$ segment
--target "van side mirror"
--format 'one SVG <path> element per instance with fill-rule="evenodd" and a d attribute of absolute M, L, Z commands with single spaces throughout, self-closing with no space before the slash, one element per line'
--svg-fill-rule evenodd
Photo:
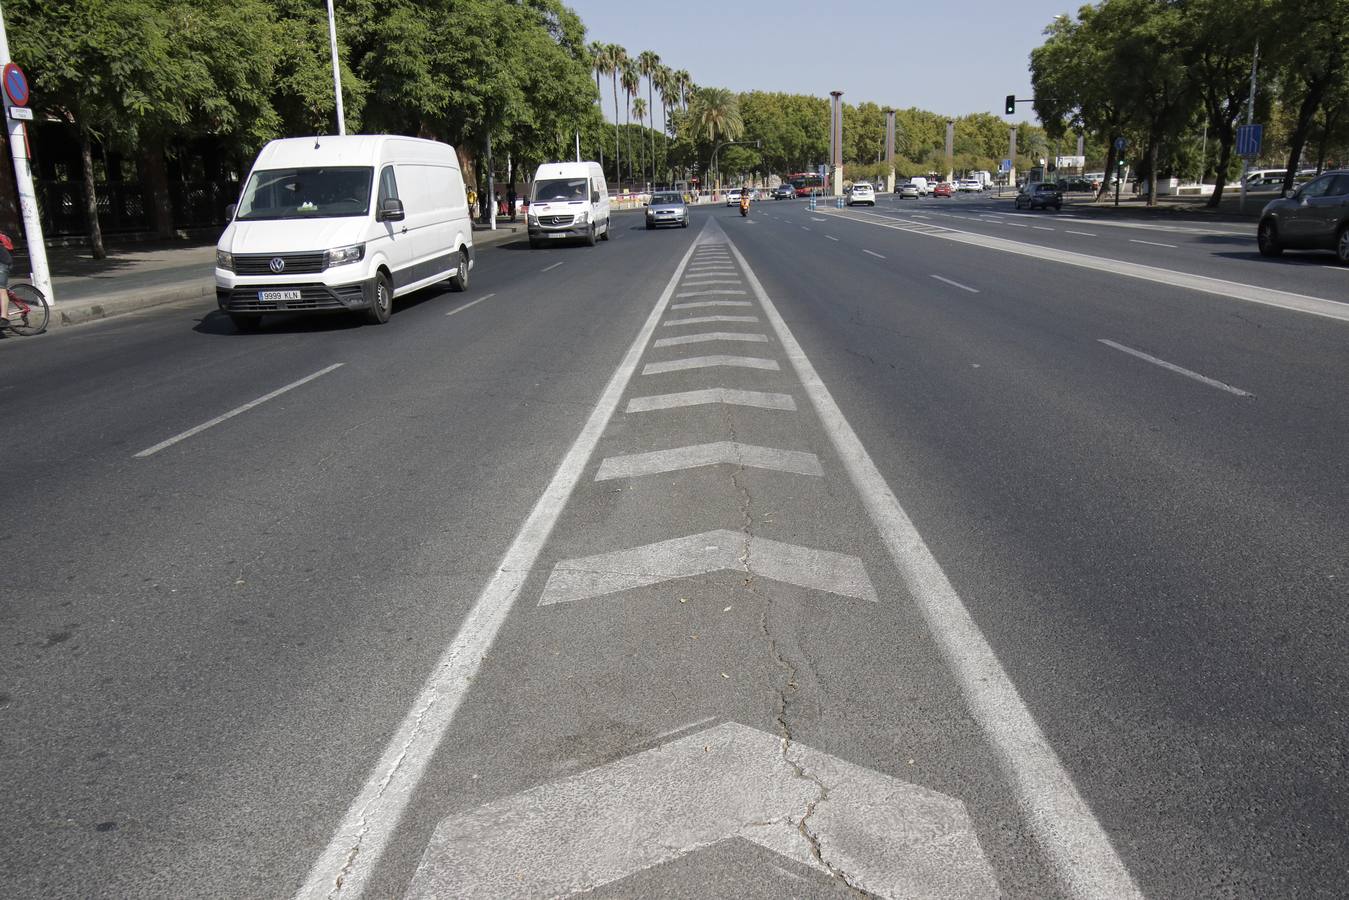
<path fill-rule="evenodd" d="M 377 216 L 377 221 L 402 221 L 405 217 L 405 213 L 403 205 L 399 199 L 395 198 L 386 198 L 381 201 Z"/>
<path fill-rule="evenodd" d="M 600 192 L 596 191 L 592 191 L 590 201 L 593 205 L 600 202 Z"/>
<path fill-rule="evenodd" d="M 235 217 L 237 210 L 237 204 L 231 203 L 225 207 L 225 216 L 227 221 L 232 221 Z"/>

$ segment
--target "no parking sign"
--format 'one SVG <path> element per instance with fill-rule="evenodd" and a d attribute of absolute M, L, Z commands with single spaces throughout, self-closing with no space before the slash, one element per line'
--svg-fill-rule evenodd
<path fill-rule="evenodd" d="M 30 98 L 30 90 L 28 82 L 24 73 L 20 67 L 11 61 L 5 65 L 0 73 L 0 80 L 3 84 L 3 90 L 12 105 L 21 107 L 26 106 Z"/>

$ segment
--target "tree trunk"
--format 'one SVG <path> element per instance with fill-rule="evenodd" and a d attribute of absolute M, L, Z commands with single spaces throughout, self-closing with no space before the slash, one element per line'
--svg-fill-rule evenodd
<path fill-rule="evenodd" d="M 1157 187 L 1157 167 L 1158 147 L 1159 141 L 1155 138 L 1151 138 L 1149 144 L 1148 152 L 1149 164 L 1149 183 L 1147 207 L 1156 207 Z"/>
<path fill-rule="evenodd" d="M 1220 145 L 1219 164 L 1216 174 L 1214 191 L 1206 205 L 1211 208 L 1216 208 L 1220 203 L 1226 184 L 1227 175 L 1230 165 L 1234 142 L 1234 135 L 1229 127 L 1221 130 L 1219 135 Z"/>
<path fill-rule="evenodd" d="M 1320 105 L 1327 85 L 1327 79 L 1321 78 L 1316 80 L 1307 86 L 1307 92 L 1300 106 L 1296 126 L 1291 137 L 1287 169 L 1281 192 L 1285 195 L 1292 189 L 1297 169 L 1314 116 L 1315 112 Z"/>
<path fill-rule="evenodd" d="M 617 190 L 621 193 L 621 155 L 620 126 L 618 105 L 617 82 L 616 74 L 614 74 L 612 82 L 614 102 L 615 118 L 615 178 Z"/>
<path fill-rule="evenodd" d="M 175 237 L 175 232 L 170 187 L 162 144 L 149 138 L 142 146 L 139 160 L 140 178 L 145 199 L 149 207 L 152 227 L 157 238 L 168 241 Z M 215 214 L 223 216 L 223 209 Z"/>
<path fill-rule="evenodd" d="M 1117 151 L 1114 144 L 1114 137 L 1109 139 L 1105 169 L 1101 187 L 1096 198 L 1098 202 L 1109 198 L 1112 190 L 1113 179 L 1119 174 L 1116 170 Z"/>
<path fill-rule="evenodd" d="M 101 229 L 98 219 L 98 203 L 92 155 L 92 138 L 87 127 L 81 125 L 79 130 L 82 168 L 86 206 L 86 217 L 89 230 L 89 239 L 94 259 L 106 259 L 106 254 Z"/>

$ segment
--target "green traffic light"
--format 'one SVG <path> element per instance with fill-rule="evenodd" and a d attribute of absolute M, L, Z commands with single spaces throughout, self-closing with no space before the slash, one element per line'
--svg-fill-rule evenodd
<path fill-rule="evenodd" d="M 1007 95 L 1006 98 L 1005 109 L 1007 115 L 1013 115 L 1015 112 L 1015 95 Z"/>

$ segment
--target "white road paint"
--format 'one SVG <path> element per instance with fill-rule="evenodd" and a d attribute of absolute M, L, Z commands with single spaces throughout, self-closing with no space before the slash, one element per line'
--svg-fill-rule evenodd
<path fill-rule="evenodd" d="M 541 272 L 547 272 L 557 268 L 565 264 L 563 262 L 557 262 L 542 269 Z"/>
<path fill-rule="evenodd" d="M 811 748 L 737 723 L 724 723 L 631 756 L 443 819 L 437 826 L 408 888 L 407 899 L 567 897 L 590 891 L 727 840 L 742 839 L 835 879 L 840 871 L 857 890 L 879 898 L 987 898 L 1002 894 L 964 805 L 955 798 L 869 770 Z"/>
<path fill-rule="evenodd" d="M 663 323 L 663 327 L 673 327 L 696 324 L 717 323 L 756 323 L 761 320 L 756 316 L 718 315 L 708 315 L 668 320 Z"/>
<path fill-rule="evenodd" d="M 1349 322 L 1349 303 L 1235 282 L 1168 269 L 1061 249 L 1047 255 L 1043 246 L 950 227 L 933 231 L 917 231 L 882 217 L 865 218 L 870 214 L 854 212 L 848 215 L 832 212 L 836 217 L 894 230 L 907 231 L 954 242 L 1033 258 L 1038 261 L 1068 265 L 1277 308 Z"/>
<path fill-rule="evenodd" d="M 887 258 L 881 254 L 871 250 L 867 249 L 863 249 L 862 253 L 865 253 L 877 258 L 882 259 Z"/>
<path fill-rule="evenodd" d="M 672 304 L 669 309 L 674 310 L 717 307 L 753 307 L 752 301 L 738 300 L 713 300 L 711 301 L 696 301 Z"/>
<path fill-rule="evenodd" d="M 826 238 L 832 241 L 838 242 L 840 240 L 836 237 L 831 235 L 826 235 Z"/>
<path fill-rule="evenodd" d="M 711 332 L 657 339 L 654 343 L 655 347 L 675 346 L 689 344 L 724 341 L 764 343 L 768 342 L 767 336 L 760 333 Z"/>
<path fill-rule="evenodd" d="M 800 226 L 803 230 L 810 231 L 812 230 L 809 226 L 805 226 L 804 225 Z"/>
<path fill-rule="evenodd" d="M 1050 227 L 1042 226 L 1031 226 L 1032 229 L 1036 230 L 1040 230 L 1053 232 L 1055 229 Z"/>
<path fill-rule="evenodd" d="M 695 249 L 709 239 L 706 225 L 679 263 L 644 324 L 611 377 L 586 422 L 461 625 L 454 639 L 445 649 L 323 851 L 296 894 L 296 900 L 352 898 L 362 896 L 369 879 L 393 835 L 410 800 L 494 640 L 616 409 Z"/>
<path fill-rule="evenodd" d="M 603 460 L 595 477 L 595 481 L 642 477 L 649 475 L 727 464 L 807 476 L 823 476 L 823 471 L 818 459 L 813 453 L 757 446 L 727 441 L 709 443 L 608 457 Z"/>
<path fill-rule="evenodd" d="M 739 277 L 733 278 L 685 278 L 683 282 L 683 286 L 690 287 L 697 287 L 720 284 L 727 284 L 738 285 L 743 283 Z"/>
<path fill-rule="evenodd" d="M 669 540 L 640 547 L 560 562 L 552 570 L 538 605 L 542 606 L 584 600 L 679 579 L 699 576 L 730 570 L 805 588 L 876 603 L 876 592 L 862 562 L 856 557 L 774 541 L 741 532 L 723 529 Z"/>
<path fill-rule="evenodd" d="M 682 291 L 674 295 L 679 298 L 706 296 L 739 295 L 745 295 L 747 292 L 743 290 L 731 289 L 711 289 L 707 290 Z"/>
<path fill-rule="evenodd" d="M 1253 397 L 1251 393 L 1140 351 L 1123 345 L 1111 340 L 1102 338 L 1098 339 L 1100 343 L 1173 372 L 1226 392 L 1243 397 Z"/>
<path fill-rule="evenodd" d="M 812 221 L 823 222 L 827 221 L 827 218 L 811 216 Z"/>
<path fill-rule="evenodd" d="M 445 313 L 446 316 L 451 316 L 464 311 L 476 305 L 492 298 L 497 295 L 494 293 L 490 293 Z"/>
<path fill-rule="evenodd" d="M 146 458 L 178 443 L 196 435 L 331 372 L 341 367 L 344 363 L 336 363 L 275 390 L 212 419 L 187 430 L 135 454 L 133 458 Z"/>
<path fill-rule="evenodd" d="M 733 405 L 778 410 L 793 411 L 797 409 L 794 399 L 788 394 L 721 388 L 713 388 L 632 398 L 626 407 L 627 414 L 713 404 Z"/>
<path fill-rule="evenodd" d="M 1089 236 L 1093 237 L 1098 236 L 1094 233 L 1090 233 L 1079 231 L 1073 230 L 1069 230 L 1065 229 L 1065 233 L 1070 234 L 1081 236 Z"/>
<path fill-rule="evenodd" d="M 1135 239 L 1129 239 L 1129 242 L 1134 243 L 1167 248 L 1176 249 L 1178 245 Z"/>
<path fill-rule="evenodd" d="M 932 274 L 931 277 L 942 282 L 960 289 L 973 293 L 980 293 L 979 289 L 973 288 L 937 274 Z"/>
<path fill-rule="evenodd" d="M 780 366 L 775 360 L 762 358 L 727 355 L 710 355 L 659 362 L 649 363 L 642 370 L 642 375 L 651 375 L 707 368 L 725 367 L 753 369 L 769 371 L 780 371 Z"/>
<path fill-rule="evenodd" d="M 1142 899 L 1142 894 L 1102 828 L 961 599 L 748 264 L 734 244 L 729 244 L 807 393 L 878 532 L 956 680 L 974 719 L 978 722 L 999 760 L 1030 830 L 1068 896 L 1082 900 L 1109 897 L 1118 900 Z M 1039 257 L 1044 248 L 1022 245 Z"/>

